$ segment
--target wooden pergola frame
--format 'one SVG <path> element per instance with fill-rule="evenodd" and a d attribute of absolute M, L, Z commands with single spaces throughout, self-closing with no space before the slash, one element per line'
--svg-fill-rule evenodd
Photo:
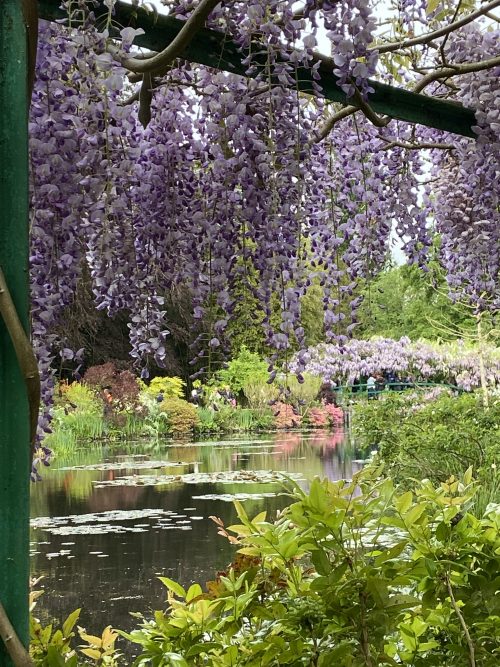
<path fill-rule="evenodd" d="M 28 98 L 27 66 L 28 58 L 27 32 L 22 9 L 24 0 L 3 0 L 0 15 L 0 265 L 24 330 L 29 333 L 29 291 L 28 268 L 29 241 L 28 226 Z M 28 646 L 29 518 L 29 481 L 30 459 L 29 432 L 29 409 L 25 383 L 6 327 L 0 318 L 0 600 L 22 644 Z M 375 112 L 412 123 L 417 123 L 473 138 L 474 112 L 460 105 L 373 82 L 374 93 L 370 97 L 370 104 Z M 186 60 L 245 76 L 242 53 L 227 36 L 213 30 L 203 29 L 195 37 L 182 55 Z M 145 34 L 135 40 L 138 45 L 157 51 L 161 50 L 175 38 L 183 22 L 117 1 L 113 17 L 116 24 L 144 28 Z M 333 75 L 327 59 L 321 59 L 319 83 L 326 99 L 344 104 L 350 104 Z M 40 18 L 54 21 L 65 17 L 64 12 L 59 8 L 60 0 L 38 0 Z M 12 667 L 13 663 L 5 647 L 12 640 L 0 631 L 3 640 L 0 644 L 0 667 Z M 299 88 L 305 92 L 312 92 L 310 72 L 304 69 L 299 72 Z M 102 4 L 94 10 L 98 19 L 104 19 L 109 10 Z"/>

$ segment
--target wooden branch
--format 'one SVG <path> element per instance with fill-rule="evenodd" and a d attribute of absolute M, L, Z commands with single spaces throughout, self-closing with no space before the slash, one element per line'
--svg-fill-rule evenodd
<path fill-rule="evenodd" d="M 0 636 L 11 659 L 15 667 L 35 667 L 34 663 L 26 649 L 20 640 L 11 624 L 3 606 L 0 601 Z"/>
<path fill-rule="evenodd" d="M 357 87 L 354 94 L 350 99 L 355 102 L 355 105 L 350 105 L 341 110 L 330 117 L 313 140 L 314 143 L 318 143 L 326 137 L 337 122 L 343 119 L 360 111 L 377 127 L 386 127 L 392 118 L 379 116 L 363 98 Z"/>
<path fill-rule="evenodd" d="M 475 654 L 475 648 L 470 635 L 467 625 L 463 616 L 456 602 L 448 573 L 446 575 L 446 582 L 448 591 L 450 598 L 451 603 L 456 614 L 459 620 L 465 635 L 469 651 L 469 661 L 470 667 L 476 667 Z"/>
<path fill-rule="evenodd" d="M 448 150 L 452 150 L 456 149 L 456 146 L 452 144 L 427 142 L 417 143 L 406 142 L 398 140 L 389 140 L 383 137 L 379 136 L 381 140 L 388 142 L 381 150 L 387 150 L 391 149 L 395 147 L 400 147 L 409 150 L 432 149 Z"/>
<path fill-rule="evenodd" d="M 139 107 L 138 118 L 144 128 L 146 128 L 151 119 L 151 105 L 153 94 L 153 76 L 149 73 L 145 73 L 143 76 L 143 80 L 139 92 Z"/>
<path fill-rule="evenodd" d="M 370 121 L 374 125 L 377 127 L 386 127 L 392 119 L 389 117 L 385 117 L 379 116 L 363 98 L 361 94 L 356 87 L 354 95 L 349 99 L 353 100 L 358 107 Z"/>
<path fill-rule="evenodd" d="M 433 71 L 426 75 L 418 82 L 413 90 L 414 93 L 419 93 L 432 82 L 437 81 L 443 78 L 449 78 L 485 70 L 498 66 L 500 66 L 500 56 L 498 56 L 488 60 L 472 63 L 468 63 L 452 65 Z"/>
<path fill-rule="evenodd" d="M 180 56 L 196 35 L 200 29 L 204 27 L 206 20 L 215 7 L 220 3 L 220 0 L 201 0 L 198 5 L 177 35 L 169 45 L 161 52 L 149 58 L 143 59 L 126 57 L 121 54 L 119 49 L 110 43 L 107 47 L 108 52 L 120 62 L 123 67 L 133 72 L 141 74 L 148 73 L 155 73 L 169 66 L 174 60 Z"/>
<path fill-rule="evenodd" d="M 351 115 L 359 111 L 359 108 L 355 106 L 347 106 L 342 109 L 328 118 L 325 122 L 322 128 L 316 134 L 314 138 L 314 143 L 318 143 L 325 139 L 333 128 L 336 123 L 342 119 Z"/>
<path fill-rule="evenodd" d="M 487 14 L 496 8 L 500 6 L 500 0 L 494 0 L 488 4 L 483 6 L 474 12 L 435 31 L 417 37 L 388 44 L 370 47 L 370 50 L 377 51 L 381 54 L 399 50 L 422 44 L 426 44 L 440 37 L 445 36 L 468 24 L 478 18 Z"/>
<path fill-rule="evenodd" d="M 40 401 L 40 379 L 37 360 L 30 341 L 24 330 L 11 297 L 3 272 L 0 266 L 0 315 L 4 321 L 11 340 L 26 387 L 29 405 L 31 461 L 34 453 Z"/>

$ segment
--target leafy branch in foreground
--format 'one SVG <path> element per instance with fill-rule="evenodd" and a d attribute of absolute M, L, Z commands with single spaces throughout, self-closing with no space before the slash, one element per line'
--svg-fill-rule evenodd
<path fill-rule="evenodd" d="M 219 530 L 239 546 L 238 556 L 232 567 L 208 585 L 208 593 L 195 584 L 186 590 L 172 580 L 162 579 L 168 590 L 168 610 L 156 612 L 153 620 L 144 620 L 140 629 L 122 635 L 143 649 L 134 665 L 344 665 L 348 666 L 401 665 L 420 667 L 479 664 L 494 667 L 500 656 L 498 585 L 500 506 L 490 506 L 480 520 L 467 511 L 476 490 L 470 468 L 460 480 L 452 478 L 436 487 L 426 480 L 407 493 L 399 493 L 390 480 L 379 477 L 381 470 L 372 468 L 358 474 L 352 482 L 313 481 L 308 495 L 298 487 L 292 492 L 295 502 L 272 524 L 263 513 L 251 520 L 239 502 L 236 506 L 240 523 L 226 528 L 218 520 Z"/>

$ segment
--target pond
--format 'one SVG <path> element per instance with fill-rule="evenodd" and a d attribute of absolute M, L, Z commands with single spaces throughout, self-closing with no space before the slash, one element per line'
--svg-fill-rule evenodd
<path fill-rule="evenodd" d="M 193 582 L 204 584 L 233 560 L 234 548 L 219 534 L 210 516 L 220 517 L 226 526 L 235 522 L 234 498 L 240 498 L 251 517 L 265 509 L 271 518 L 290 501 L 283 491 L 281 471 L 304 486 L 316 475 L 333 479 L 349 479 L 362 463 L 354 459 L 344 431 L 332 432 L 278 433 L 196 442 L 171 441 L 130 443 L 98 447 L 94 444 L 81 449 L 69 459 L 55 461 L 44 473 L 43 481 L 32 486 L 31 519 L 31 563 L 33 576 L 44 576 L 40 586 L 46 591 L 37 604 L 36 613 L 44 622 L 64 618 L 77 607 L 83 607 L 79 623 L 92 632 L 101 631 L 107 624 L 128 630 L 138 624 L 129 612 L 148 612 L 165 607 L 165 589 L 156 577 L 167 576 L 187 585 Z"/>

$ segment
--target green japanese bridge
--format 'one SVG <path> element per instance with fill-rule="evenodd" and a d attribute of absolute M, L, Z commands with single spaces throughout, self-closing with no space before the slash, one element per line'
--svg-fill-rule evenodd
<path fill-rule="evenodd" d="M 28 34 L 22 9 L 31 6 L 31 0 L 2 0 L 0 15 L 0 263 L 8 289 L 0 289 L 0 305 L 5 304 L 9 291 L 25 332 L 29 332 L 28 229 L 28 148 L 27 120 L 28 106 Z M 4 322 L 0 322 L 0 601 L 17 634 L 24 644 L 28 645 L 29 515 L 30 428 L 27 391 L 11 339 Z M 374 82 L 370 104 L 376 112 L 413 123 L 419 123 L 465 136 L 473 137 L 474 112 L 457 105 Z M 233 43 L 220 33 L 205 29 L 200 31 L 183 53 L 186 60 L 244 75 L 245 71 L 241 54 Z M 178 33 L 183 22 L 164 16 L 155 17 L 152 13 L 118 2 L 115 13 L 116 23 L 144 28 L 145 34 L 136 40 L 139 45 L 155 50 L 163 49 Z M 327 59 L 321 61 L 319 82 L 327 99 L 344 104 L 351 103 L 339 87 Z M 0 614 L 1 634 L 4 642 L 0 642 L 0 667 L 9 667 L 13 664 L 4 645 L 13 646 L 16 636 L 5 627 Z M 59 0 L 39 0 L 39 16 L 53 21 L 64 17 Z M 311 74 L 305 70 L 300 73 L 301 89 L 311 92 Z M 108 10 L 102 2 L 95 12 L 97 16 L 107 14 Z"/>

